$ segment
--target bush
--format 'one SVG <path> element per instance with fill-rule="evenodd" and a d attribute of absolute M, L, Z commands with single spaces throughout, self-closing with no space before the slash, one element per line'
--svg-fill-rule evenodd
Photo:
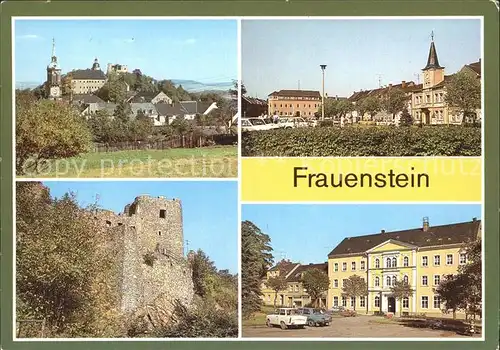
<path fill-rule="evenodd" d="M 152 267 L 153 267 L 154 263 L 156 260 L 157 259 L 153 252 L 148 252 L 143 256 L 144 260 L 144 263 L 149 266 Z"/>
<path fill-rule="evenodd" d="M 281 129 L 265 131 L 242 132 L 242 156 L 286 156 L 290 157 L 299 156 L 313 156 L 317 157 L 328 156 L 437 156 L 481 156 L 481 128 L 466 128 L 459 126 L 414 127 L 398 128 L 383 126 L 377 127 L 341 128 L 324 127 L 320 128 Z"/>
<path fill-rule="evenodd" d="M 155 330 L 155 335 L 159 337 L 171 338 L 178 337 L 190 338 L 197 337 L 209 338 L 210 337 L 222 338 L 227 337 L 238 337 L 238 322 L 237 313 L 228 312 L 223 310 L 217 310 L 214 303 L 205 301 L 201 301 L 193 308 L 187 308 L 179 302 L 176 303 L 175 314 L 178 322 L 169 325 Z"/>

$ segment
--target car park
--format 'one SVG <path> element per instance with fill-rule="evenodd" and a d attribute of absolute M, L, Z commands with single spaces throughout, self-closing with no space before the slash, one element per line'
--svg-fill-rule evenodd
<path fill-rule="evenodd" d="M 268 327 L 279 326 L 284 330 L 288 328 L 304 328 L 307 323 L 307 317 L 303 315 L 297 313 L 296 309 L 290 308 L 277 308 L 275 312 L 266 316 L 266 324 Z"/>

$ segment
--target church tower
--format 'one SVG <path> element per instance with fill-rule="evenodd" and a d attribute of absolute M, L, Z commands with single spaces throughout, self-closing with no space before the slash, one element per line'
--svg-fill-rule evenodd
<path fill-rule="evenodd" d="M 52 52 L 51 61 L 47 67 L 47 76 L 46 89 L 47 95 L 49 99 L 56 100 L 61 99 L 62 92 L 61 89 L 61 70 L 59 66 L 57 61 L 57 57 L 55 51 L 55 41 L 53 38 L 52 48 Z"/>
<path fill-rule="evenodd" d="M 428 56 L 427 65 L 422 69 L 423 73 L 423 89 L 431 88 L 444 80 L 444 67 L 440 66 L 439 63 L 436 49 L 433 38 L 434 38 L 434 34 L 432 31 L 431 38 L 431 43 Z"/>
<path fill-rule="evenodd" d="M 97 58 L 96 57 L 92 66 L 92 70 L 101 70 L 100 65 Z"/>

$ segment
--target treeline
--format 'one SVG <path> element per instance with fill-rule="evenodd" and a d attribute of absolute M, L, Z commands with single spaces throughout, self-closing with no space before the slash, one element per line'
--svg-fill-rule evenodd
<path fill-rule="evenodd" d="M 47 188 L 39 182 L 18 182 L 16 186 L 16 314 L 19 325 L 20 337 L 40 337 L 41 323 L 31 322 L 45 320 L 44 337 L 110 337 L 143 336 L 144 334 L 130 333 L 131 315 L 123 315 L 119 309 L 120 298 L 116 266 L 103 238 L 102 228 L 97 225 L 93 212 L 96 208 L 95 204 L 82 208 L 73 194 L 67 194 L 59 198 L 52 198 Z M 194 303 L 187 308 L 179 304 L 175 311 L 174 323 L 154 329 L 153 335 L 161 337 L 235 337 L 238 333 L 238 276 L 216 268 L 213 262 L 201 249 L 190 254 L 188 262 L 191 268 L 195 295 Z"/>

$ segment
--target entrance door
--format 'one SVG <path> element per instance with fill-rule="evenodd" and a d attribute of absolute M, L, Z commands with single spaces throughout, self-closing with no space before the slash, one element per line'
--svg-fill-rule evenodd
<path fill-rule="evenodd" d="M 396 304 L 395 299 L 394 297 L 389 297 L 387 298 L 388 302 L 388 312 L 395 313 L 395 308 Z"/>

